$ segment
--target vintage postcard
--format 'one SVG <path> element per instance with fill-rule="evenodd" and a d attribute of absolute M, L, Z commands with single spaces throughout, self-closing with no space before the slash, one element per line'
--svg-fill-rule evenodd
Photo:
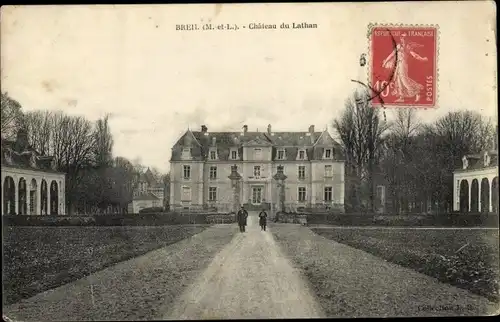
<path fill-rule="evenodd" d="M 1 190 L 4 321 L 47 321 L 318 318 L 475 316 L 491 316 L 499 313 L 499 230 L 496 8 L 493 1 L 421 1 L 417 2 L 345 3 L 2 6 L 1 11 Z"/>

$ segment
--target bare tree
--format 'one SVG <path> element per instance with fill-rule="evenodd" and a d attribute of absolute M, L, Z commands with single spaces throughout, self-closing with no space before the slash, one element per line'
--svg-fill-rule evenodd
<path fill-rule="evenodd" d="M 109 124 L 109 117 L 107 114 L 104 118 L 97 120 L 94 131 L 95 139 L 96 144 L 93 152 L 95 156 L 95 160 L 96 164 L 100 167 L 106 167 L 111 165 L 112 161 L 112 157 L 113 139 L 110 131 Z"/>
<path fill-rule="evenodd" d="M 32 112 L 25 113 L 24 118 L 28 133 L 30 145 L 38 152 L 43 155 L 50 155 L 51 151 L 51 136 L 53 124 L 53 114 L 49 111 L 34 111 Z"/>
<path fill-rule="evenodd" d="M 385 177 L 388 187 L 389 193 L 392 195 L 393 205 L 396 210 L 409 210 L 410 200 L 414 200 L 418 191 L 414 177 L 417 176 L 416 171 L 415 163 L 411 162 L 413 155 L 415 138 L 422 126 L 417 117 L 417 111 L 414 109 L 405 109 L 401 108 L 395 111 L 395 120 L 392 122 L 391 131 L 386 138 L 386 153 L 383 162 Z"/>
<path fill-rule="evenodd" d="M 22 121 L 23 116 L 22 109 L 20 103 L 13 99 L 9 97 L 8 93 L 1 93 L 1 106 L 0 104 L 1 112 L 1 137 L 4 139 L 13 139 L 17 133 Z"/>
<path fill-rule="evenodd" d="M 346 156 L 348 168 L 348 175 L 350 177 L 350 203 L 359 203 L 359 195 L 358 191 L 361 184 L 366 183 L 369 191 L 370 208 L 373 210 L 374 205 L 373 176 L 379 150 L 383 142 L 383 134 L 388 128 L 388 124 L 380 119 L 378 110 L 371 105 L 368 91 L 358 90 L 350 97 L 346 101 L 344 110 L 339 119 L 334 121 L 334 127 L 338 134 Z"/>

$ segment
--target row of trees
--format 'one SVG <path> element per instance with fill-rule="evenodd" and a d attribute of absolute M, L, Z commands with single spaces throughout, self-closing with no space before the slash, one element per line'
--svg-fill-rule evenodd
<path fill-rule="evenodd" d="M 132 200 L 138 177 L 145 170 L 138 160 L 131 161 L 123 157 L 114 157 L 112 152 L 113 148 L 113 138 L 110 130 L 108 115 L 93 122 L 81 116 L 74 116 L 61 112 L 42 111 L 22 112 L 22 107 L 18 102 L 9 97 L 7 93 L 2 93 L 1 99 L 2 127 L 2 139 L 14 139 L 18 130 L 22 128 L 27 130 L 30 145 L 41 154 L 53 156 L 56 170 L 66 173 L 66 197 L 67 209 L 69 213 L 96 213 L 110 210 L 120 212 L 126 212 L 128 205 Z M 163 179 L 159 171 L 152 169 L 159 182 Z"/>
<path fill-rule="evenodd" d="M 453 199 L 453 171 L 461 165 L 463 155 L 479 153 L 485 149 L 491 149 L 495 133 L 493 124 L 479 114 L 471 111 L 462 111 L 450 112 L 432 123 L 424 123 L 418 117 L 418 111 L 414 109 L 399 109 L 392 111 L 395 120 L 388 122 L 380 109 L 371 107 L 369 93 L 360 90 L 355 92 L 346 102 L 344 110 L 333 124 L 345 153 L 346 161 L 346 211 L 376 210 L 377 185 L 386 186 L 386 198 L 389 202 L 389 211 L 400 212 L 425 211 L 429 207 L 435 211 L 451 211 Z"/>

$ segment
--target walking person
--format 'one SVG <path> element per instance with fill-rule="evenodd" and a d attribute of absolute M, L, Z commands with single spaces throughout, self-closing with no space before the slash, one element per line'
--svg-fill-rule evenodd
<path fill-rule="evenodd" d="M 239 211 L 238 211 L 237 215 L 237 219 L 240 230 L 240 232 L 245 232 L 245 226 L 247 225 L 247 221 L 248 213 L 244 208 L 243 205 Z"/>
<path fill-rule="evenodd" d="M 266 231 L 267 220 L 267 216 L 268 216 L 265 210 L 266 209 L 262 209 L 260 213 L 259 214 L 259 222 L 262 231 Z"/>

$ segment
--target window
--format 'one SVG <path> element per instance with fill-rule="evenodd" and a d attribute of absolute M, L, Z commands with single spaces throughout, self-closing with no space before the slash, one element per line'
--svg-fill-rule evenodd
<path fill-rule="evenodd" d="M 191 154 L 191 148 L 183 148 L 182 151 L 182 157 L 183 159 L 187 159 L 190 158 Z"/>
<path fill-rule="evenodd" d="M 210 151 L 210 158 L 211 160 L 215 160 L 216 158 L 216 151 L 212 151 L 214 150 Z"/>
<path fill-rule="evenodd" d="M 234 150 L 232 151 L 231 152 L 231 159 L 236 160 L 237 158 L 237 152 L 238 151 Z"/>
<path fill-rule="evenodd" d="M 326 149 L 325 152 L 325 158 L 330 159 L 332 156 L 332 150 L 330 149 Z"/>
<path fill-rule="evenodd" d="M 259 178 L 261 174 L 261 167 L 259 166 L 254 166 L 254 177 Z"/>
<path fill-rule="evenodd" d="M 216 166 L 212 166 L 211 168 L 210 166 L 210 179 L 216 179 L 217 177 L 217 168 Z"/>
<path fill-rule="evenodd" d="M 209 201 L 216 201 L 217 199 L 217 188 L 215 187 L 209 187 Z"/>
<path fill-rule="evenodd" d="M 262 151 L 259 147 L 259 149 L 254 149 L 254 159 L 258 160 L 262 159 Z"/>
<path fill-rule="evenodd" d="M 305 166 L 299 166 L 298 169 L 298 178 L 301 179 L 305 179 Z"/>
<path fill-rule="evenodd" d="M 191 175 L 191 167 L 188 165 L 184 165 L 183 170 L 184 179 L 190 179 Z"/>
<path fill-rule="evenodd" d="M 299 187 L 298 190 L 298 201 L 303 202 L 306 200 L 306 188 L 304 187 Z"/>
<path fill-rule="evenodd" d="M 332 187 L 325 187 L 324 190 L 324 201 L 332 201 L 333 191 Z"/>
<path fill-rule="evenodd" d="M 189 187 L 183 187 L 182 189 L 182 193 L 181 200 L 184 201 L 191 201 L 191 188 Z"/>
<path fill-rule="evenodd" d="M 255 204 L 260 204 L 262 201 L 262 187 L 253 187 L 252 190 L 252 203 Z"/>
<path fill-rule="evenodd" d="M 332 166 L 330 165 L 325 165 L 325 177 L 332 177 L 333 175 L 332 170 Z"/>
<path fill-rule="evenodd" d="M 283 150 L 278 150 L 278 160 L 283 160 L 284 158 L 285 151 Z"/>
<path fill-rule="evenodd" d="M 489 166 L 490 164 L 490 158 L 488 154 L 486 152 L 484 155 L 484 166 Z"/>
<path fill-rule="evenodd" d="M 300 152 L 299 150 L 299 159 L 301 160 L 305 159 L 305 151 L 301 150 Z"/>

